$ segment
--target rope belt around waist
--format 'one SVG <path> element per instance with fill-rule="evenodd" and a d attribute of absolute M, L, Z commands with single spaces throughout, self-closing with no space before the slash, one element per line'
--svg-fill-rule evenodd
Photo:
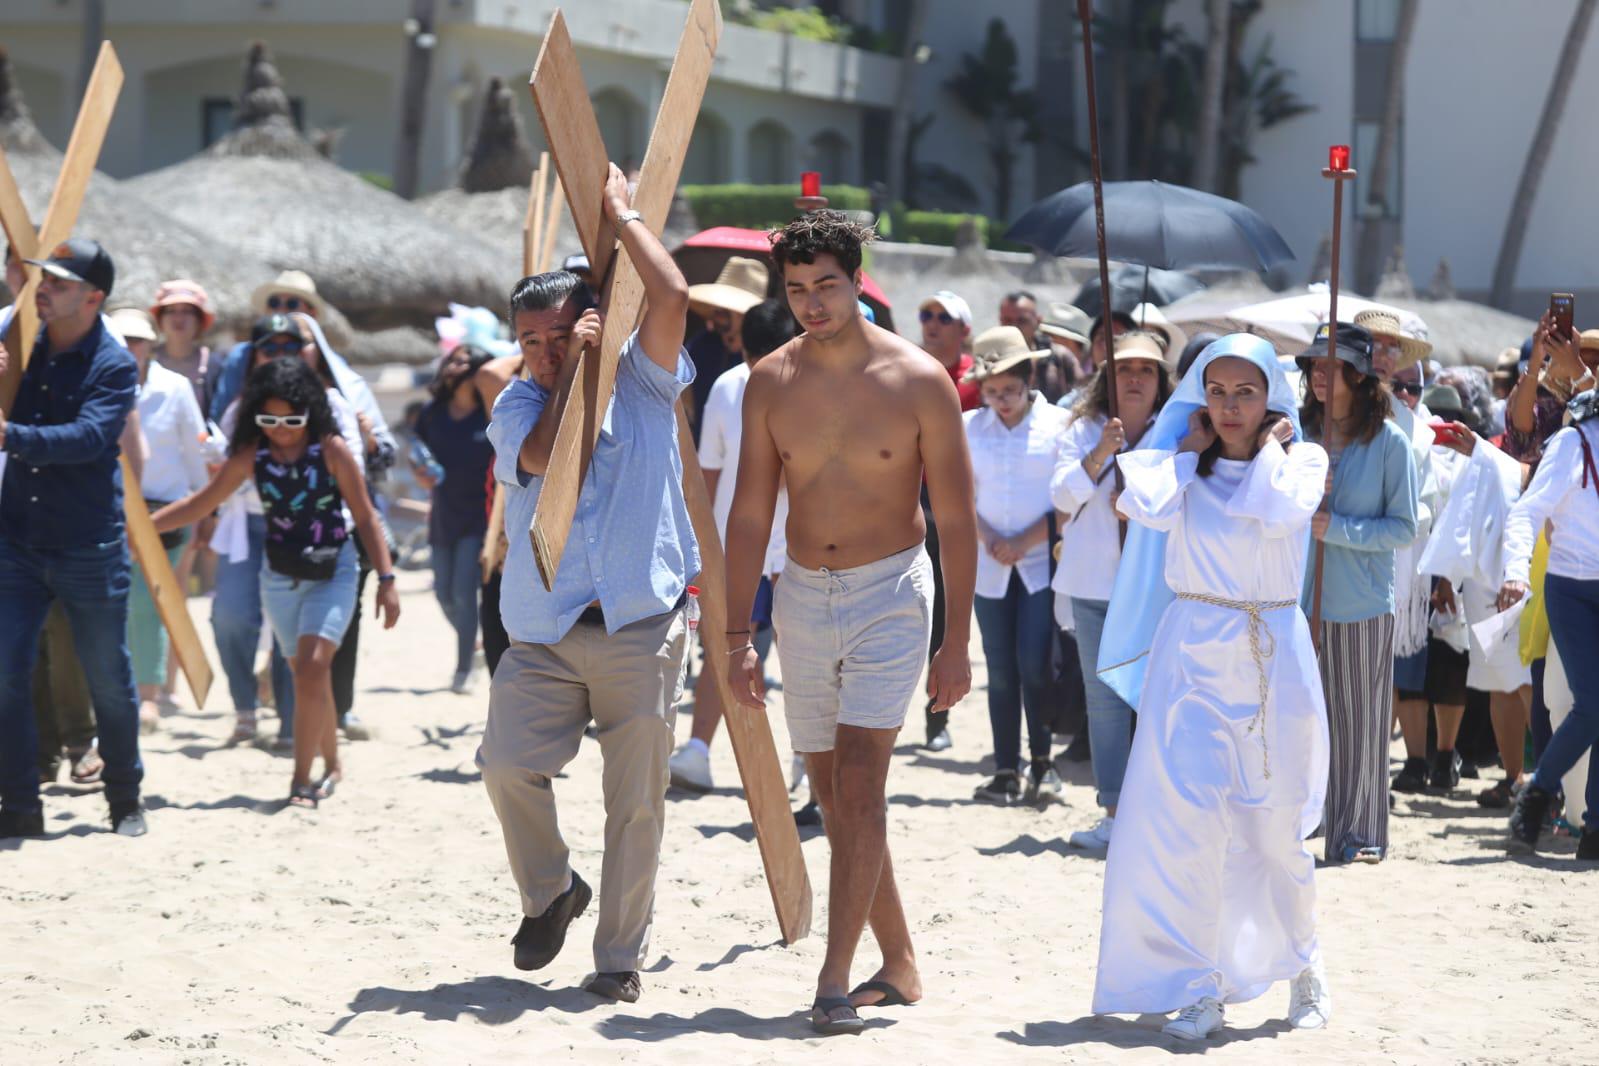
<path fill-rule="evenodd" d="M 1244 612 L 1248 616 L 1247 629 L 1251 656 L 1257 668 L 1259 703 L 1247 731 L 1259 732 L 1263 755 L 1264 777 L 1269 780 L 1271 776 L 1268 747 L 1265 730 L 1265 709 L 1269 693 L 1267 663 L 1275 654 L 1275 639 L 1266 625 L 1263 616 L 1264 612 L 1297 607 L 1299 600 L 1263 601 L 1251 601 L 1235 600 L 1199 593 L 1178 592 L 1175 598 L 1195 601 L 1212 606 Z"/>

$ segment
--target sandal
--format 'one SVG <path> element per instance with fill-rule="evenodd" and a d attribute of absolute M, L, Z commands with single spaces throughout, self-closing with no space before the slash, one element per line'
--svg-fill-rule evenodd
<path fill-rule="evenodd" d="M 814 1000 L 811 1010 L 811 1027 L 817 1034 L 828 1035 L 859 1034 L 864 1028 L 864 1023 L 846 997 L 819 997 Z M 834 1014 L 839 1011 L 848 1012 L 845 1016 L 834 1018 Z"/>
<path fill-rule="evenodd" d="M 337 785 L 342 779 L 342 772 L 337 769 L 326 774 L 314 787 L 314 791 L 319 799 L 327 799 L 334 795 Z"/>
<path fill-rule="evenodd" d="M 913 1005 L 898 988 L 886 981 L 878 980 L 871 980 L 862 983 L 850 992 L 850 998 L 853 1002 L 855 997 L 863 993 L 876 992 L 883 997 L 873 1002 L 860 1004 L 859 1007 L 885 1008 Z"/>
<path fill-rule="evenodd" d="M 1342 852 L 1342 860 L 1346 863 L 1377 864 L 1384 860 L 1384 849 L 1378 846 L 1351 844 L 1346 846 Z"/>
<path fill-rule="evenodd" d="M 1512 784 L 1507 777 L 1491 787 L 1480 792 L 1477 797 L 1478 806 L 1491 809 L 1508 809 L 1512 803 L 1514 792 Z"/>
<path fill-rule="evenodd" d="M 71 767 L 70 776 L 74 784 L 84 785 L 99 783 L 105 764 L 97 749 L 97 744 L 93 743 L 83 751 L 68 751 Z"/>
<path fill-rule="evenodd" d="M 296 785 L 291 787 L 291 793 L 287 805 L 291 807 L 314 810 L 318 808 L 320 798 L 317 787 L 309 785 Z"/>
<path fill-rule="evenodd" d="M 258 731 L 257 716 L 254 710 L 238 710 L 236 714 L 236 723 L 228 742 L 229 746 L 250 743 L 256 739 Z"/>

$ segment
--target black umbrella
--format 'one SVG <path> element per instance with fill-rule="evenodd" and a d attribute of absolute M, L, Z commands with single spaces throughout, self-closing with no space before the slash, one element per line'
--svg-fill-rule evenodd
<path fill-rule="evenodd" d="M 1266 271 L 1295 258 L 1278 232 L 1258 213 L 1234 201 L 1192 189 L 1154 181 L 1106 182 L 1103 187 L 1108 257 L 1121 262 L 1166 269 L 1228 269 Z M 1097 242 L 1092 183 L 1083 182 L 1034 203 L 1006 233 L 1006 239 L 1033 246 L 1049 254 L 1069 258 L 1097 258 Z"/>
<path fill-rule="evenodd" d="M 1111 300 L 1113 310 L 1131 313 L 1140 303 L 1149 302 L 1163 307 L 1206 287 L 1203 283 L 1189 275 L 1178 271 L 1149 268 L 1125 263 L 1110 270 Z M 1100 282 L 1097 273 L 1079 288 L 1073 303 L 1091 317 L 1099 317 L 1101 306 Z"/>

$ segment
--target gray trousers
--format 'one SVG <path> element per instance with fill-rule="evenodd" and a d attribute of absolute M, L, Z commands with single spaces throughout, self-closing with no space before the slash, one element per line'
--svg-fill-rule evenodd
<path fill-rule="evenodd" d="M 596 723 L 603 762 L 602 784 L 606 815 L 594 957 L 599 972 L 641 970 L 649 942 L 676 707 L 683 693 L 688 631 L 683 610 L 642 620 L 609 636 L 602 626 L 576 624 L 557 645 L 511 643 L 493 676 L 488 721 L 476 760 L 502 828 L 511 869 L 519 887 L 524 915 L 536 918 L 572 884 L 569 851 L 559 831 L 552 781 L 576 755 L 588 721 Z"/>

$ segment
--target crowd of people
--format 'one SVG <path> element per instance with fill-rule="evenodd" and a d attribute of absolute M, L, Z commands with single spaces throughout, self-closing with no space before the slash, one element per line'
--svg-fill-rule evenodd
<path fill-rule="evenodd" d="M 791 788 L 811 787 L 795 818 L 826 826 L 833 852 L 828 947 L 812 1019 L 819 1032 L 859 1031 L 859 1009 L 916 1001 L 921 991 L 882 816 L 893 743 L 914 702 L 928 751 L 951 746 L 949 709 L 967 693 L 972 619 L 985 657 L 992 768 L 973 784 L 973 802 L 1025 809 L 1056 803 L 1073 763 L 1088 763 L 1101 816 L 1070 834 L 1071 847 L 1109 855 L 1097 1011 L 1183 1010 L 1167 1031 L 1197 1039 L 1221 1026 L 1226 1005 L 1287 978 L 1295 1026 L 1321 1025 L 1331 1010 L 1315 928 L 1311 837 L 1328 863 L 1382 863 L 1396 794 L 1449 791 L 1502 766 L 1475 801 L 1508 811 L 1508 847 L 1530 852 L 1548 832 L 1579 835 L 1578 859 L 1599 859 L 1599 759 L 1583 783 L 1569 776 L 1599 738 L 1599 675 L 1584 650 L 1599 633 L 1598 330 L 1568 330 L 1550 316 L 1493 371 L 1437 365 L 1419 323 L 1376 309 L 1327 325 L 1304 351 L 1279 352 L 1255 336 L 1188 335 L 1147 304 L 1098 316 L 1010 292 L 983 331 L 965 298 L 941 289 L 917 307 L 920 348 L 872 324 L 859 292 L 864 227 L 822 211 L 773 234 L 772 264 L 735 256 L 714 284 L 691 286 L 628 205 L 627 180 L 613 167 L 604 207 L 646 288 L 646 313 L 626 346 L 560 569 L 546 589 L 522 530 L 532 521 L 579 351 L 604 329 L 584 261 L 519 281 L 509 295 L 510 354 L 463 342 L 444 353 L 403 460 L 428 496 L 434 594 L 455 635 L 449 687 L 470 693 L 480 646 L 492 678 L 480 764 L 522 898 L 515 965 L 547 966 L 594 892 L 570 866 L 550 786 L 592 725 L 604 756 L 607 817 L 593 992 L 628 1002 L 640 996 L 667 787 L 711 789 L 709 750 L 723 712 L 710 663 L 698 673 L 690 738 L 674 750 L 674 716 L 691 658 L 691 581 L 701 562 L 682 487 L 676 409 L 686 406 L 728 566 L 728 676 L 737 701 L 763 707 L 769 650 L 777 647 L 793 751 Z M 293 751 L 289 805 L 315 808 L 343 781 L 338 741 L 369 735 L 355 708 L 355 666 L 365 586 L 386 628 L 399 620 L 394 554 L 378 488 L 402 454 L 370 388 L 328 344 L 314 280 L 291 270 L 259 289 L 250 338 L 221 351 L 205 345 L 216 317 L 200 282 L 172 279 L 146 307 L 111 307 L 115 265 L 96 241 L 75 237 L 36 262 L 41 330 L 0 433 L 0 836 L 42 834 L 41 784 L 102 782 L 116 833 L 144 834 L 139 733 L 160 730 L 177 678 L 165 629 L 124 536 L 124 458 L 182 584 L 202 577 L 235 722 L 231 740 Z M 867 923 L 884 955 L 872 979 L 851 991 L 848 972 Z M 1206 945 L 1148 937 L 1154 920 L 1225 931 Z M 258 709 L 269 692 L 278 736 L 261 738 Z M 1397 726 L 1407 759 L 1391 780 L 1387 755 Z M 1191 891 L 1158 874 L 1187 864 Z M 7 258 L 8 287 L 20 292 L 22 264 Z M 684 343 L 691 313 L 706 327 Z"/>

